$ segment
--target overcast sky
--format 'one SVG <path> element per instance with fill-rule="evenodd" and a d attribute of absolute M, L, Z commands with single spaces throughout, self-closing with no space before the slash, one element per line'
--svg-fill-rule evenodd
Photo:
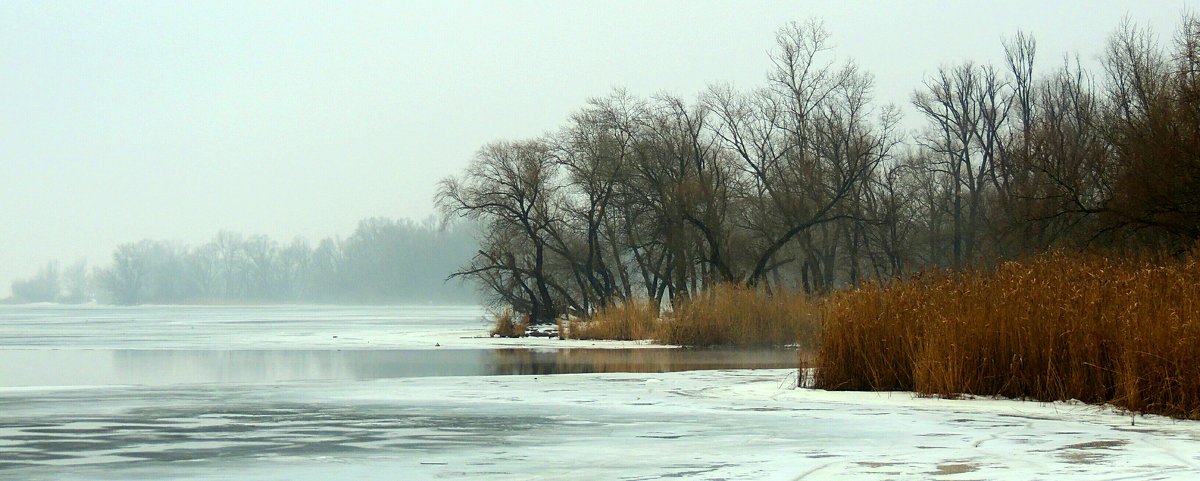
<path fill-rule="evenodd" d="M 359 219 L 376 216 L 420 218 L 431 214 L 436 180 L 459 172 L 481 145 L 492 140 L 533 137 L 555 128 L 587 99 L 621 86 L 639 95 L 665 91 L 691 99 L 711 82 L 729 82 L 744 89 L 761 84 L 775 30 L 788 21 L 823 18 L 841 56 L 852 58 L 876 76 L 878 99 L 903 105 L 922 78 L 942 64 L 968 59 L 997 63 L 1002 59 L 1001 39 L 1023 29 L 1038 38 L 1041 66 L 1054 67 L 1068 51 L 1094 61 L 1105 39 L 1125 14 L 1169 39 L 1182 12 L 1198 3 L 1185 1 L 821 2 L 415 2 L 53 2 L 0 1 L 0 179 L 0 298 L 7 295 L 12 279 L 31 275 L 44 261 L 86 258 L 94 265 L 106 265 L 116 244 L 147 238 L 203 243 L 221 229 L 267 234 L 279 240 L 347 235 Z"/>

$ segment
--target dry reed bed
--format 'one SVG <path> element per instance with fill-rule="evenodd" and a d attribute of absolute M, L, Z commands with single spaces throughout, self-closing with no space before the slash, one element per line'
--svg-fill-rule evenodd
<path fill-rule="evenodd" d="M 657 338 L 661 329 L 661 323 L 658 312 L 651 303 L 643 300 L 631 300 L 626 302 L 607 307 L 594 314 L 589 320 L 573 320 L 567 323 L 565 330 L 567 337 L 577 339 L 627 340 L 648 340 Z M 560 325 L 560 332 L 564 332 L 563 326 Z"/>
<path fill-rule="evenodd" d="M 581 339 L 653 340 L 666 344 L 706 347 L 719 346 L 754 347 L 783 346 L 797 344 L 803 349 L 810 349 L 816 346 L 816 335 L 819 330 L 819 307 L 810 303 L 802 293 L 790 292 L 766 293 L 760 290 L 731 285 L 719 285 L 708 289 L 683 303 L 679 309 L 660 319 L 657 308 L 644 301 L 631 301 L 603 309 L 587 320 L 570 322 L 567 331 L 569 337 Z"/>
<path fill-rule="evenodd" d="M 735 285 L 719 285 L 703 291 L 683 304 L 670 321 L 665 324 L 660 340 L 664 343 L 691 346 L 724 346 L 757 347 L 797 345 L 803 350 L 815 347 L 820 321 L 820 307 L 809 302 L 802 292 L 782 291 L 771 294 L 758 290 Z"/>
<path fill-rule="evenodd" d="M 489 332 L 489 336 L 496 337 L 496 336 L 510 338 L 523 337 L 526 333 L 529 323 L 527 318 L 517 319 L 517 315 L 510 309 L 506 308 L 493 313 L 494 323 L 492 328 Z"/>
<path fill-rule="evenodd" d="M 1200 255 L 1180 260 L 1130 260 L 1091 255 L 1052 253 L 1021 263 L 1007 263 L 990 272 L 938 273 L 915 279 L 839 293 L 830 298 L 821 343 L 817 353 L 816 387 L 845 390 L 910 390 L 931 396 L 992 395 L 1049 401 L 1075 399 L 1091 403 L 1107 403 L 1132 411 L 1200 420 Z"/>

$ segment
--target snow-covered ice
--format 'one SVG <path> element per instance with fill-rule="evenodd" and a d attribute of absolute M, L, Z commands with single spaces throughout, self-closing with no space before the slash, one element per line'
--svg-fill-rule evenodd
<path fill-rule="evenodd" d="M 445 376 L 307 381 L 238 381 L 68 386 L 0 384 L 0 480 L 232 479 L 246 480 L 419 479 L 780 479 L 1049 479 L 1197 479 L 1200 475 L 1200 423 L 1149 416 L 1135 418 L 1098 406 L 997 400 L 946 400 L 918 398 L 909 393 L 844 393 L 795 388 L 795 369 L 609 373 L 503 376 Z M 204 317 L 222 317 L 232 336 L 206 327 L 196 339 L 155 343 L 167 331 L 148 327 L 142 337 L 128 342 L 113 333 L 95 333 L 51 315 L 46 323 L 63 326 L 72 339 L 51 342 L 54 330 L 10 318 L 0 320 L 1 350 L 59 349 L 191 349 L 207 353 L 226 341 L 241 349 L 281 349 L 288 345 L 274 334 L 237 326 L 236 313 L 208 307 Z M 383 327 L 367 316 L 358 324 L 346 310 L 307 308 L 291 315 L 273 314 L 268 324 L 278 331 L 318 331 L 320 317 L 340 318 L 339 332 L 355 332 L 381 344 L 407 347 L 403 334 L 377 333 Z M 124 311 L 130 328 L 171 308 Z M 307 350 L 337 345 L 314 334 L 298 345 Z M 450 327 L 469 321 L 445 320 Z"/>
<path fill-rule="evenodd" d="M 332 383 L 235 384 L 0 391 L 4 415 L 0 427 L 0 477 L 7 479 L 238 479 L 261 480 L 400 479 L 1022 479 L 1195 479 L 1200 472 L 1200 425 L 1155 417 L 1132 418 L 1093 406 L 1006 401 L 917 399 L 907 393 L 836 393 L 794 388 L 794 370 L 734 370 L 652 374 L 606 374 L 527 376 L 435 377 Z"/>

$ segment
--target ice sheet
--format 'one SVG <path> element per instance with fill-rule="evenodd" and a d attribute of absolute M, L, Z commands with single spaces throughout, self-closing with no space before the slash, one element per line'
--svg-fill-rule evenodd
<path fill-rule="evenodd" d="M 116 388 L 77 390 L 0 390 L 3 420 L 0 424 L 0 479 L 244 479 L 257 480 L 404 479 L 1088 479 L 1194 479 L 1200 472 L 1200 424 L 1155 417 L 1135 418 L 1093 406 L 1012 401 L 919 399 L 908 393 L 837 393 L 794 388 L 795 372 L 785 369 L 670 373 L 415 378 L 359 382 L 258 385 L 194 385 L 165 388 Z"/>

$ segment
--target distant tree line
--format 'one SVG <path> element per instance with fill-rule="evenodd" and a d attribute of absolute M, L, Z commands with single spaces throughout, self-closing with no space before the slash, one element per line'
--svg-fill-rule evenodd
<path fill-rule="evenodd" d="M 16 280 L 11 284 L 12 300 L 28 302 L 46 302 L 79 303 L 90 301 L 94 297 L 89 275 L 87 261 L 80 260 L 64 269 L 60 269 L 58 262 L 50 262 L 41 267 L 36 274 L 28 278 Z"/>
<path fill-rule="evenodd" d="M 373 218 L 361 221 L 352 235 L 344 239 L 326 237 L 314 246 L 301 237 L 284 245 L 265 236 L 247 236 L 223 230 L 210 242 L 196 247 L 173 241 L 145 240 L 120 245 L 114 252 L 111 264 L 89 272 L 82 261 L 61 272 L 56 263 L 49 263 L 33 277 L 12 283 L 13 300 L 27 302 L 84 302 L 94 298 L 102 302 L 130 305 L 137 304 L 304 302 L 335 303 L 388 303 L 413 302 L 478 303 L 474 290 L 458 281 L 445 282 L 448 276 L 476 250 L 471 228 L 467 224 L 439 225 L 431 218 L 422 222 Z"/>
<path fill-rule="evenodd" d="M 1150 30 L 1125 22 L 1108 39 L 1099 73 L 1086 70 L 1077 57 L 1048 72 L 1035 71 L 1036 40 L 1022 32 L 1003 42 L 1006 63 L 999 66 L 966 62 L 942 66 L 915 90 L 910 100 L 925 125 L 916 132 L 900 131 L 898 110 L 873 99 L 873 77 L 852 62 L 836 58 L 828 34 L 820 22 L 793 23 L 778 31 L 765 84 L 749 91 L 716 84 L 692 101 L 664 94 L 645 99 L 620 91 L 590 101 L 557 131 L 536 139 L 496 142 L 481 148 L 465 172 L 442 181 L 437 200 L 444 214 L 477 220 L 483 227 L 479 250 L 457 274 L 483 285 L 494 302 L 510 305 L 536 322 L 548 322 L 565 313 L 586 314 L 617 301 L 639 298 L 676 305 L 713 283 L 734 283 L 766 289 L 799 289 L 816 294 L 870 280 L 908 276 L 928 268 L 987 264 L 1058 247 L 1098 247 L 1183 252 L 1200 239 L 1200 20 L 1186 15 L 1175 38 L 1161 45 Z"/>

